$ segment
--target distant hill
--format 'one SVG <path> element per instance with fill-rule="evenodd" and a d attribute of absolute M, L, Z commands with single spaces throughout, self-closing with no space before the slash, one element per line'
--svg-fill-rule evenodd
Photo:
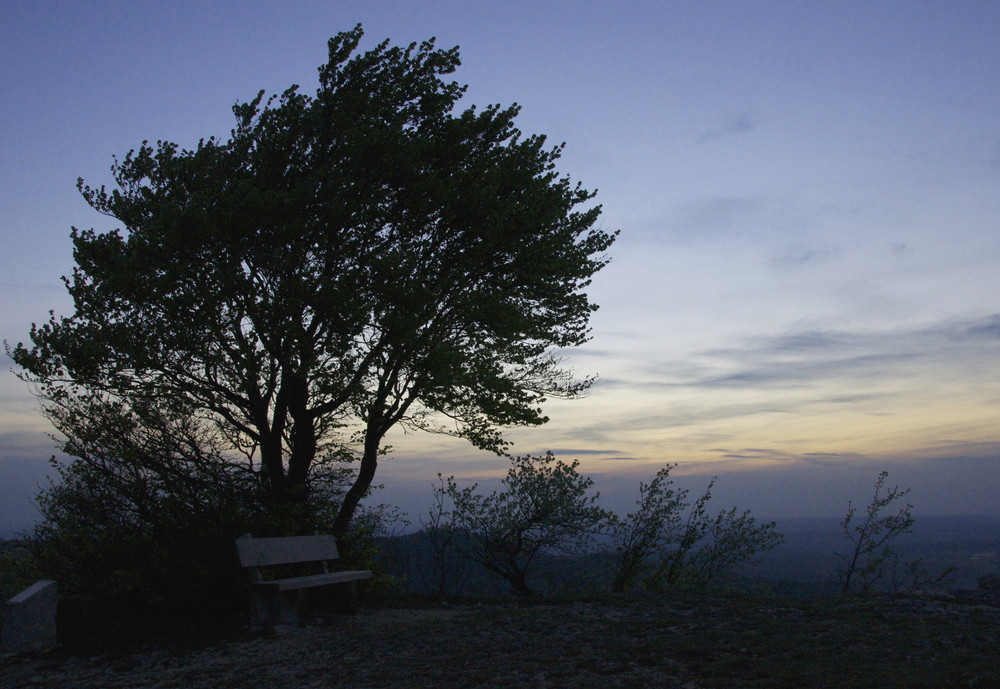
<path fill-rule="evenodd" d="M 1000 571 L 1000 518 L 943 516 L 939 517 L 917 517 L 912 533 L 901 536 L 897 542 L 897 548 L 905 560 L 921 558 L 930 573 L 937 573 L 954 564 L 957 568 L 950 585 L 956 588 L 975 588 L 978 577 Z M 839 519 L 787 519 L 778 522 L 778 531 L 784 534 L 786 540 L 782 546 L 761 556 L 759 563 L 747 568 L 744 573 L 749 576 L 820 584 L 836 582 L 836 569 L 842 564 L 836 553 L 846 553 L 850 544 L 841 532 Z"/>
<path fill-rule="evenodd" d="M 839 519 L 787 519 L 778 521 L 778 530 L 786 539 L 781 546 L 760 556 L 758 561 L 742 570 L 740 578 L 745 581 L 767 582 L 787 593 L 810 594 L 833 590 L 837 580 L 837 569 L 842 564 L 836 553 L 846 553 L 851 544 L 841 534 Z M 898 539 L 897 548 L 906 561 L 921 558 L 929 573 L 935 576 L 953 564 L 958 568 L 947 585 L 952 588 L 974 589 L 981 575 L 1000 573 L 1000 518 L 978 517 L 918 517 L 913 532 Z M 473 563 L 454 558 L 447 563 L 448 574 L 442 582 L 439 569 L 435 568 L 431 543 L 425 531 L 380 540 L 382 567 L 396 578 L 404 592 L 422 595 L 442 593 L 453 595 L 494 595 L 508 593 L 506 584 Z M 596 592 L 608 589 L 613 573 L 613 556 L 607 553 L 595 553 L 587 556 L 571 558 L 549 558 L 541 562 L 531 587 L 543 594 Z"/>

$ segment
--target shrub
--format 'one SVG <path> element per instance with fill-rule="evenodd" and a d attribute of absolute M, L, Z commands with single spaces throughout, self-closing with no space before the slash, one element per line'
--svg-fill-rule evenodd
<path fill-rule="evenodd" d="M 889 515 L 885 512 L 909 493 L 909 489 L 901 490 L 898 486 L 884 487 L 888 472 L 882 470 L 876 479 L 873 495 L 861 519 L 856 522 L 857 508 L 850 501 L 848 505 L 848 510 L 841 524 L 843 534 L 853 545 L 847 553 L 836 553 L 844 565 L 837 570 L 842 590 L 846 592 L 854 588 L 864 591 L 871 589 L 888 576 L 896 559 L 895 541 L 898 537 L 911 531 L 914 521 L 911 514 L 912 506 L 908 502 Z"/>
<path fill-rule="evenodd" d="M 55 464 L 59 477 L 37 496 L 42 518 L 27 542 L 42 574 L 60 582 L 60 629 L 72 643 L 86 642 L 97 634 L 109 637 L 197 625 L 202 626 L 241 621 L 248 608 L 248 578 L 235 557 L 234 539 L 244 533 L 280 536 L 323 530 L 326 512 L 320 501 L 342 488 L 351 470 L 331 456 L 329 470 L 314 473 L 315 488 L 305 513 L 265 509 L 254 471 L 221 454 L 205 454 L 209 439 L 188 443 L 185 434 L 190 428 L 180 416 L 160 415 L 161 426 L 136 423 L 98 407 L 75 419 L 77 433 L 64 446 L 77 457 L 69 465 Z M 366 558 L 360 547 L 347 549 L 358 559 Z M 122 433 L 107 432 L 113 422 Z M 360 536 L 351 543 L 366 542 Z"/>
<path fill-rule="evenodd" d="M 608 515 L 596 505 L 599 495 L 589 493 L 594 481 L 577 473 L 578 461 L 567 464 L 558 460 L 550 452 L 542 457 L 511 457 L 512 465 L 502 482 L 503 489 L 484 496 L 477 492 L 478 484 L 460 490 L 451 476 L 436 492 L 447 496 L 453 504 L 450 527 L 458 530 L 462 537 L 459 541 L 465 555 L 508 582 L 514 594 L 528 596 L 536 595 L 528 580 L 546 567 L 546 555 L 581 553 L 586 550 L 593 536 Z"/>
<path fill-rule="evenodd" d="M 92 466 L 80 461 L 59 469 L 62 483 L 50 485 L 38 498 L 43 517 L 28 542 L 40 570 L 60 583 L 60 630 L 78 641 L 100 635 L 128 634 L 148 627 L 151 619 L 161 628 L 230 618 L 242 609 L 246 594 L 242 573 L 234 557 L 233 539 L 246 528 L 249 518 L 235 503 L 188 505 L 163 494 L 143 504 L 141 510 Z"/>
<path fill-rule="evenodd" d="M 711 517 L 707 511 L 715 478 L 709 484 L 704 493 L 691 505 L 687 499 L 689 491 L 675 488 L 669 475 L 673 465 L 668 465 L 659 471 L 649 484 L 640 484 L 637 510 L 621 518 L 612 514 L 609 520 L 613 544 L 618 555 L 612 590 L 622 592 L 641 586 L 648 588 L 662 588 L 683 585 L 706 585 L 722 573 L 732 571 L 752 560 L 759 553 L 776 547 L 784 540 L 775 530 L 775 522 L 758 523 L 749 511 L 739 512 L 735 507 Z"/>
<path fill-rule="evenodd" d="M 911 491 L 894 486 L 889 488 L 884 485 L 889 473 L 883 471 L 877 476 L 872 497 L 862 517 L 856 520 L 857 510 L 849 501 L 847 513 L 841 523 L 842 532 L 852 545 L 847 553 L 836 553 L 844 564 L 837 571 L 842 591 L 860 590 L 867 591 L 880 587 L 895 591 L 902 589 L 915 590 L 939 584 L 949 579 L 957 568 L 953 564 L 938 575 L 931 575 L 921 559 L 905 561 L 896 548 L 896 542 L 900 536 L 911 532 L 915 521 L 911 514 L 912 504 L 893 507 Z"/>

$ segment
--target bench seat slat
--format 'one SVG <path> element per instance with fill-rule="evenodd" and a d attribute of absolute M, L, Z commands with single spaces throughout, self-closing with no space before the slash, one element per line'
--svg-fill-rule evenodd
<path fill-rule="evenodd" d="M 335 538 L 330 535 L 316 535 L 279 538 L 240 538 L 235 541 L 242 567 L 257 567 L 338 559 L 338 555 Z"/>
<path fill-rule="evenodd" d="M 357 588 L 353 582 L 373 578 L 371 570 L 328 571 L 328 562 L 339 559 L 335 537 L 328 535 L 253 538 L 249 533 L 235 540 L 240 563 L 249 570 L 253 579 L 251 619 L 257 621 L 265 629 L 272 628 L 277 621 L 293 624 L 300 624 L 302 611 L 314 604 L 330 607 L 331 600 L 321 603 L 313 597 L 305 595 L 312 588 L 349 582 L 350 590 L 335 592 L 347 596 L 347 610 L 357 610 Z M 282 578 L 265 581 L 261 568 L 308 563 L 323 563 L 323 573 Z"/>
<path fill-rule="evenodd" d="M 255 583 L 254 587 L 259 589 L 279 591 L 287 591 L 324 585 L 372 578 L 372 572 L 368 570 L 358 570 L 356 571 L 342 571 L 296 577 Z"/>

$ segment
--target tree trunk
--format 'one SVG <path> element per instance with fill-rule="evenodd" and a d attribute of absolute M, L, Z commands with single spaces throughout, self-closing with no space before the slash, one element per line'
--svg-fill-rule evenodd
<path fill-rule="evenodd" d="M 308 382 L 303 378 L 290 376 L 287 383 L 288 393 L 288 409 L 292 419 L 291 438 L 291 453 L 288 464 L 287 481 L 292 492 L 300 492 L 305 496 L 306 481 L 311 465 L 315 458 L 317 442 L 313 416 L 308 409 Z"/>
<path fill-rule="evenodd" d="M 508 579 L 512 586 L 512 591 L 515 595 L 527 597 L 534 597 L 537 595 L 527 584 L 525 571 L 521 570 L 511 572 Z"/>
<path fill-rule="evenodd" d="M 285 477 L 282 456 L 282 449 L 280 436 L 270 435 L 263 436 L 261 442 L 261 472 L 263 480 L 263 486 L 267 494 L 267 498 L 271 505 L 280 505 L 286 501 L 285 490 Z"/>
<path fill-rule="evenodd" d="M 360 502 L 366 495 L 374 478 L 377 469 L 379 448 L 381 440 L 384 434 L 380 429 L 381 425 L 370 418 L 366 432 L 364 450 L 358 475 L 354 483 L 345 496 L 333 525 L 333 534 L 337 540 L 338 548 L 343 549 L 346 545 L 346 535 L 351 521 Z"/>

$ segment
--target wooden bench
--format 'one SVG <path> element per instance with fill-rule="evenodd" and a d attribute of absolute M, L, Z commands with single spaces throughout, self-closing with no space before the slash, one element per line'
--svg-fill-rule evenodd
<path fill-rule="evenodd" d="M 357 600 L 357 581 L 372 578 L 372 572 L 368 570 L 344 571 L 329 571 L 327 562 L 339 558 L 335 538 L 329 535 L 302 536 L 278 538 L 254 538 L 248 533 L 235 541 L 241 565 L 251 570 L 253 605 L 251 611 L 254 623 L 268 629 L 277 624 L 299 624 L 307 611 L 327 609 L 356 610 Z M 266 579 L 260 568 L 302 564 L 317 563 L 322 564 L 322 572 L 284 578 Z M 342 585 L 347 585 L 350 590 L 344 591 Z"/>

